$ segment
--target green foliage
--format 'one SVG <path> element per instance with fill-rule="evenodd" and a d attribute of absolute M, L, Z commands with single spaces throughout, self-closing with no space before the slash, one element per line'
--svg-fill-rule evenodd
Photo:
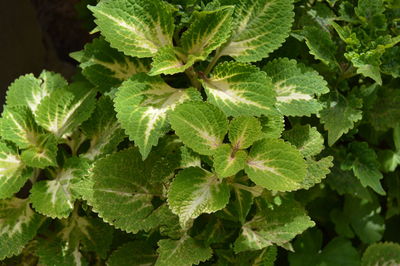
<path fill-rule="evenodd" d="M 8 88 L 4 110 L 0 119 L 0 259 L 4 265 L 233 265 L 365 265 L 400 265 L 398 222 L 400 215 L 400 157 L 399 24 L 400 5 L 396 0 L 115 0 L 101 0 L 89 8 L 100 36 L 70 56 L 78 62 L 80 72 L 68 82 L 60 75 L 45 70 L 36 78 L 32 73 L 19 77 Z"/>

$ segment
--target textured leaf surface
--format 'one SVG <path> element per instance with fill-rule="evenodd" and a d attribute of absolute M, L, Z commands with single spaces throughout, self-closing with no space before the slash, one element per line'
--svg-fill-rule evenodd
<path fill-rule="evenodd" d="M 89 166 L 85 161 L 75 157 L 72 157 L 66 161 L 62 169 L 59 170 L 54 180 L 46 180 L 40 181 L 34 184 L 30 192 L 30 200 L 34 209 L 40 213 L 53 218 L 65 218 L 69 216 L 74 207 L 74 203 L 78 195 L 71 187 L 72 184 L 77 182 L 87 174 L 87 170 Z"/>
<path fill-rule="evenodd" d="M 365 187 L 370 187 L 377 193 L 381 195 L 386 195 L 379 180 L 383 178 L 382 174 L 379 170 L 379 164 L 377 160 L 377 156 L 374 150 L 368 147 L 368 144 L 364 142 L 354 142 L 349 145 L 349 151 L 352 155 L 349 160 L 353 161 L 351 165 L 355 176 L 360 180 L 361 184 Z"/>
<path fill-rule="evenodd" d="M 16 150 L 8 146 L 4 143 L 0 141 L 0 199 L 10 198 L 14 193 L 18 192 L 25 183 L 33 173 L 32 169 L 27 168 L 21 159 Z"/>
<path fill-rule="evenodd" d="M 97 38 L 91 43 L 85 45 L 84 50 L 70 54 L 74 59 L 80 62 L 80 67 L 82 70 L 82 74 L 93 84 L 99 87 L 101 91 L 107 91 L 112 87 L 116 87 L 124 81 L 128 79 L 134 74 L 142 72 L 148 72 L 150 63 L 149 60 L 133 58 L 124 55 L 124 54 L 113 48 L 102 38 Z"/>
<path fill-rule="evenodd" d="M 47 71 L 43 71 L 37 79 L 31 74 L 29 74 L 22 76 L 13 82 L 8 89 L 7 96 L 6 100 L 7 106 L 27 106 L 33 112 L 35 112 L 42 99 L 46 96 L 50 94 L 53 90 L 63 88 L 67 86 L 67 82 L 65 80 L 61 75 L 57 74 Z"/>
<path fill-rule="evenodd" d="M 135 241 L 129 242 L 124 244 L 112 253 L 107 262 L 107 265 L 112 266 L 129 265 L 134 266 L 149 265 L 153 265 L 158 257 L 155 250 L 153 248 L 149 243 L 142 241 Z"/>
<path fill-rule="evenodd" d="M 95 91 L 87 88 L 84 84 L 77 83 L 70 86 L 68 90 L 64 89 L 59 89 L 55 90 L 43 99 L 37 108 L 35 115 L 36 115 L 36 122 L 44 128 L 51 132 L 58 137 L 62 137 L 64 134 L 69 133 L 82 123 L 84 121 L 89 118 L 95 106 Z"/>
<path fill-rule="evenodd" d="M 89 119 L 82 124 L 81 128 L 85 136 L 90 139 L 90 146 L 88 150 L 82 156 L 91 160 L 93 160 L 103 155 L 110 153 L 115 150 L 118 144 L 123 140 L 125 136 L 124 132 L 119 123 L 116 117 L 116 114 L 113 108 L 113 102 L 109 97 L 105 96 L 98 100 L 96 107 L 90 119 Z"/>
<path fill-rule="evenodd" d="M 58 265 L 62 266 L 73 265 L 78 265 L 87 266 L 88 264 L 86 260 L 82 255 L 78 247 L 71 250 L 65 249 L 64 244 L 58 237 L 52 241 L 48 241 L 41 239 L 38 243 L 36 252 L 35 252 L 39 259 L 39 265 Z"/>
<path fill-rule="evenodd" d="M 311 127 L 308 125 L 303 126 L 297 125 L 290 130 L 283 132 L 283 138 L 288 141 L 293 145 L 297 147 L 304 157 L 313 156 L 319 154 L 323 150 L 324 146 L 324 140 L 322 136 L 315 127 Z"/>
<path fill-rule="evenodd" d="M 221 55 L 228 55 L 234 57 L 237 61 L 246 62 L 252 62 L 260 60 L 279 47 L 284 41 L 288 37 L 294 16 L 292 0 L 254 0 L 235 1 L 223 0 L 222 4 L 231 4 L 235 3 L 234 21 L 233 31 L 231 37 L 221 50 Z"/>
<path fill-rule="evenodd" d="M 321 121 L 324 125 L 324 129 L 328 131 L 328 143 L 330 147 L 344 134 L 354 127 L 354 123 L 362 119 L 362 111 L 358 109 L 362 106 L 361 101 L 352 97 L 346 98 L 340 94 L 331 94 L 326 108 L 321 111 L 319 115 Z"/>
<path fill-rule="evenodd" d="M 179 216 L 182 227 L 185 227 L 190 220 L 196 218 L 203 213 L 212 213 L 225 207 L 229 200 L 230 194 L 229 188 L 226 183 L 218 179 L 216 175 L 198 167 L 191 167 L 181 171 L 175 178 L 170 187 L 168 194 L 168 203 L 173 213 L 177 214 Z"/>
<path fill-rule="evenodd" d="M 302 64 L 297 64 L 296 60 L 290 60 L 286 58 L 280 58 L 268 63 L 263 69 L 272 80 L 275 90 L 277 98 L 276 106 L 281 113 L 288 116 L 308 116 L 319 112 L 324 106 L 313 96 L 319 96 L 328 92 L 330 92 L 326 81 L 315 70 L 308 68 Z"/>
<path fill-rule="evenodd" d="M 241 116 L 243 117 L 238 117 L 233 119 L 230 123 L 229 128 L 229 139 L 232 145 L 236 149 L 246 149 L 252 145 L 256 141 L 262 138 L 262 129 L 261 124 L 257 118 L 251 117 L 247 117 Z"/>
<path fill-rule="evenodd" d="M 209 54 L 227 40 L 231 32 L 231 19 L 234 7 L 232 6 L 223 6 L 215 10 L 195 11 L 192 15 L 192 22 L 187 30 L 182 35 L 180 43 L 187 54 L 187 61 L 190 63 L 199 60 L 205 60 Z"/>
<path fill-rule="evenodd" d="M 33 167 L 40 168 L 44 168 L 50 166 L 56 166 L 57 164 L 56 158 L 57 154 L 57 140 L 54 135 L 50 134 L 44 134 L 38 136 L 36 140 L 36 146 L 30 148 L 21 152 L 21 158 L 26 165 Z"/>
<path fill-rule="evenodd" d="M 282 133 L 284 130 L 284 116 L 277 111 L 275 113 L 260 117 L 260 122 L 262 126 L 262 128 L 263 136 L 267 138 L 280 138 Z"/>
<path fill-rule="evenodd" d="M 364 253 L 362 258 L 361 265 L 364 266 L 391 265 L 396 265 L 400 264 L 400 245 L 396 243 L 376 243 L 369 246 Z"/>
<path fill-rule="evenodd" d="M 335 59 L 336 45 L 331 39 L 330 33 L 319 27 L 315 26 L 307 26 L 302 29 L 302 34 L 306 40 L 306 43 L 309 49 L 311 54 L 316 58 L 314 59 L 320 60 L 324 63 L 328 65 L 333 65 L 337 64 Z"/>
<path fill-rule="evenodd" d="M 155 266 L 170 266 L 168 265 L 185 266 L 196 265 L 209 259 L 212 255 L 212 251 L 210 247 L 206 247 L 189 236 L 185 235 L 180 240 L 163 239 L 158 242 L 159 249 L 156 251 L 159 253 L 159 257 L 156 262 Z"/>
<path fill-rule="evenodd" d="M 245 151 L 241 150 L 238 151 L 233 149 L 229 144 L 223 144 L 219 147 L 218 147 L 214 155 L 214 166 L 215 170 L 219 177 L 226 177 L 234 175 L 239 171 L 243 169 L 245 165 L 247 154 Z"/>
<path fill-rule="evenodd" d="M 0 201 L 0 247 L 1 245 L 0 254 L 0 260 L 20 253 L 25 245 L 34 237 L 43 219 L 31 209 L 27 200 L 16 198 L 12 198 L 10 199 Z"/>
<path fill-rule="evenodd" d="M 160 182 L 166 177 L 170 176 L 179 163 L 172 161 L 176 155 L 173 153 L 167 156 L 158 152 L 151 158 L 143 162 L 138 149 L 130 148 L 97 160 L 92 171 L 93 184 L 93 197 L 90 201 L 94 209 L 104 221 L 126 231 L 135 233 L 141 230 L 148 230 L 154 227 L 161 225 L 166 222 L 162 216 L 170 213 L 167 207 L 164 204 L 156 208 L 152 205 L 152 201 L 155 196 L 160 196 L 162 192 L 162 186 Z"/>
<path fill-rule="evenodd" d="M 256 67 L 248 64 L 231 61 L 219 64 L 214 70 L 211 77 L 203 79 L 203 85 L 207 94 L 207 100 L 218 107 L 225 112 L 228 116 L 253 115 L 269 114 L 274 110 L 275 96 L 271 82 L 265 74 Z"/>
<path fill-rule="evenodd" d="M 192 88 L 186 89 L 176 89 L 171 87 L 162 80 L 161 77 L 150 77 L 145 74 L 137 74 L 129 80 L 123 83 L 116 95 L 115 102 L 115 107 L 118 119 L 126 132 L 139 148 L 143 158 L 146 158 L 153 146 L 157 145 L 158 139 L 164 135 L 169 129 L 167 121 L 167 112 L 171 111 L 178 105 L 186 101 L 200 99 L 198 92 Z"/>
<path fill-rule="evenodd" d="M 110 41 L 111 46 L 123 52 L 127 55 L 139 57 L 150 57 L 155 55 L 160 47 L 168 45 L 172 45 L 172 37 L 174 29 L 174 22 L 172 14 L 174 10 L 172 6 L 163 1 L 151 0 L 117 0 L 115 1 L 106 1 L 100 2 L 96 7 L 88 7 L 93 13 L 96 18 L 95 22 L 98 26 L 102 34 L 109 43 Z"/>
<path fill-rule="evenodd" d="M 291 145 L 280 140 L 269 139 L 265 139 L 254 144 L 250 151 L 245 170 L 251 180 L 261 186 L 270 190 L 285 191 L 292 191 L 302 188 L 301 185 L 306 176 L 306 165 L 299 151 Z"/>
<path fill-rule="evenodd" d="M 182 53 L 180 50 L 175 47 L 170 46 L 166 46 L 159 49 L 157 53 L 153 58 L 152 67 L 149 75 L 153 76 L 163 74 L 174 74 L 178 73 L 183 72 L 193 64 L 194 62 L 190 64 L 184 64 L 180 58 Z"/>
<path fill-rule="evenodd" d="M 307 175 L 303 182 L 302 181 L 301 187 L 307 189 L 321 182 L 330 172 L 330 168 L 334 167 L 333 166 L 333 158 L 332 156 L 328 156 L 318 160 L 316 160 L 309 158 L 306 159 L 307 171 Z"/>
<path fill-rule="evenodd" d="M 217 148 L 221 145 L 224 137 L 228 130 L 228 122 L 226 117 L 223 112 L 216 107 L 210 104 L 202 102 L 194 102 L 192 103 L 186 103 L 182 104 L 176 108 L 169 114 L 169 118 L 171 125 L 175 132 L 183 142 L 187 146 L 200 154 L 209 155 L 213 154 Z"/>
<path fill-rule="evenodd" d="M 264 202 L 259 203 L 259 209 L 254 218 L 243 225 L 240 235 L 235 241 L 234 250 L 236 253 L 248 250 L 258 250 L 275 244 L 278 245 L 283 245 L 308 228 L 314 226 L 315 224 L 307 215 L 305 211 L 301 205 L 292 199 L 284 199 L 280 206 L 275 206 L 270 210 Z"/>

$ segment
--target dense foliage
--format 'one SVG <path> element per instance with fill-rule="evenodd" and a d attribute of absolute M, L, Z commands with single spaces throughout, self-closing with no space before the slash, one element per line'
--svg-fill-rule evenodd
<path fill-rule="evenodd" d="M 97 37 L 82 50 L 70 55 L 79 62 L 80 71 L 69 84 L 60 74 L 44 71 L 37 77 L 31 74 L 21 76 L 10 85 L 0 123 L 0 256 L 4 264 L 45 265 L 257 265 L 400 265 L 400 176 L 397 167 L 400 162 L 400 57 L 400 0 L 220 0 L 208 1 L 186 0 L 103 0 L 94 6 L 89 6 L 97 25 L 93 32 Z"/>

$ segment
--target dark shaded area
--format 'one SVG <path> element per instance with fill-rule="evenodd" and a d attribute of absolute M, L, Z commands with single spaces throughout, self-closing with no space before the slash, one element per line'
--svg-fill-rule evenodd
<path fill-rule="evenodd" d="M 82 8 L 84 9 L 88 1 L 72 0 L 9 0 L 0 2 L 0 31 L 2 35 L 0 42 L 0 85 L 1 91 L 0 95 L 1 107 L 3 107 L 6 90 L 10 83 L 19 76 L 28 73 L 33 73 L 37 75 L 44 69 L 61 73 L 67 79 L 71 78 L 75 71 L 75 62 L 69 56 L 69 52 L 80 50 L 91 38 L 88 32 L 88 27 L 82 17 Z"/>

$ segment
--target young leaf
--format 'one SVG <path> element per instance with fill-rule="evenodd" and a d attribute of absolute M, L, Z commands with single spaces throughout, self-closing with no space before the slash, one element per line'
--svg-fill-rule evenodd
<path fill-rule="evenodd" d="M 98 100 L 96 107 L 90 119 L 89 119 L 82 124 L 81 129 L 86 137 L 90 139 L 90 146 L 88 150 L 82 156 L 91 160 L 94 160 L 102 155 L 110 153 L 114 151 L 119 143 L 124 139 L 125 135 L 118 122 L 116 116 L 116 114 L 113 108 L 113 102 L 109 97 L 105 96 Z"/>
<path fill-rule="evenodd" d="M 111 48 L 109 44 L 102 38 L 97 38 L 91 43 L 85 45 L 84 50 L 77 52 L 71 54 L 71 57 L 80 62 L 80 68 L 82 69 L 82 73 L 90 82 L 98 87 L 102 91 L 107 91 L 112 87 L 116 87 L 136 73 L 144 72 L 148 72 L 150 63 L 149 60 L 129 57 L 120 52 L 115 49 Z"/>
<path fill-rule="evenodd" d="M 307 189 L 312 187 L 316 184 L 320 183 L 322 179 L 326 178 L 326 177 L 330 172 L 330 168 L 334 167 L 333 166 L 333 158 L 332 156 L 328 156 L 318 160 L 319 161 L 310 158 L 306 158 L 307 171 L 307 175 L 301 185 L 302 188 Z"/>
<path fill-rule="evenodd" d="M 268 138 L 273 138 L 275 139 L 280 138 L 285 126 L 284 123 L 284 116 L 277 111 L 274 113 L 270 114 L 266 116 L 262 116 L 259 118 L 262 128 L 263 137 Z"/>
<path fill-rule="evenodd" d="M 362 119 L 362 111 L 358 109 L 362 107 L 362 103 L 360 100 L 355 98 L 351 96 L 346 99 L 343 95 L 339 94 L 331 94 L 326 108 L 322 110 L 319 114 L 321 122 L 324 124 L 324 129 L 328 131 L 328 143 L 330 147 L 344 134 L 354 127 L 354 123 Z"/>
<path fill-rule="evenodd" d="M 235 4 L 234 21 L 233 32 L 231 37 L 220 51 L 220 55 L 228 55 L 234 57 L 236 61 L 245 62 L 252 62 L 260 60 L 279 47 L 289 35 L 290 30 L 294 17 L 292 0 L 249 0 L 239 1 L 223 0 L 222 4 Z"/>
<path fill-rule="evenodd" d="M 258 211 L 251 221 L 249 221 L 242 226 L 241 234 L 239 236 L 235 241 L 234 248 L 235 253 L 237 253 L 249 250 L 258 250 L 275 244 L 281 246 L 293 239 L 296 235 L 300 234 L 308 228 L 314 226 L 315 224 L 306 213 L 302 206 L 297 202 L 292 199 L 284 199 L 281 204 L 270 209 L 265 202 L 259 202 Z"/>
<path fill-rule="evenodd" d="M 0 260 L 19 254 L 23 248 L 36 234 L 42 222 L 42 218 L 30 208 L 28 200 L 16 198 L 9 199 L 0 201 L 0 247 L 1 245 L 0 254 Z"/>
<path fill-rule="evenodd" d="M 67 82 L 65 80 L 61 75 L 48 71 L 44 71 L 40 74 L 39 78 L 35 78 L 32 74 L 29 74 L 22 76 L 13 82 L 8 89 L 7 93 L 6 102 L 8 107 L 15 106 L 26 106 L 34 113 L 43 98 L 50 94 L 54 90 L 63 88 L 67 86 Z"/>
<path fill-rule="evenodd" d="M 71 185 L 77 182 L 86 175 L 89 165 L 83 160 L 76 157 L 72 157 L 64 163 L 63 168 L 59 170 L 54 180 L 46 180 L 40 181 L 34 184 L 30 192 L 30 200 L 34 209 L 38 212 L 52 218 L 65 218 L 69 216 L 74 207 L 74 203 L 78 196 L 78 194 L 72 189 Z"/>
<path fill-rule="evenodd" d="M 25 150 L 21 154 L 21 158 L 26 165 L 33 167 L 40 168 L 44 168 L 50 166 L 57 166 L 57 162 L 56 158 L 58 149 L 57 144 L 57 140 L 55 136 L 51 134 L 41 134 L 36 139 L 36 145 Z"/>
<path fill-rule="evenodd" d="M 168 203 L 173 213 L 177 214 L 183 228 L 185 228 L 190 220 L 198 217 L 203 213 L 212 213 L 224 208 L 229 201 L 230 193 L 228 185 L 222 181 L 214 174 L 198 167 L 191 167 L 181 171 L 174 179 L 170 187 L 168 194 Z"/>
<path fill-rule="evenodd" d="M 4 143 L 0 141 L 0 199 L 10 198 L 14 193 L 18 192 L 25 183 L 33 174 L 33 170 L 25 166 L 16 150 L 8 146 Z"/>
<path fill-rule="evenodd" d="M 168 266 L 172 265 L 179 266 L 187 266 L 196 265 L 209 259 L 212 255 L 212 249 L 203 245 L 194 239 L 187 235 L 184 235 L 181 239 L 177 240 L 167 239 L 163 239 L 158 242 L 159 249 L 156 251 L 160 254 L 156 262 L 155 266 Z"/>
<path fill-rule="evenodd" d="M 105 1 L 101 2 L 94 7 L 89 7 L 96 18 L 95 22 L 98 26 L 102 34 L 109 43 L 110 41 L 111 46 L 123 52 L 127 55 L 133 56 L 141 58 L 146 57 L 152 57 L 157 53 L 158 49 L 164 46 L 172 45 L 172 38 L 174 30 L 174 19 L 173 14 L 174 10 L 173 6 L 164 1 L 154 0 L 116 0 L 112 1 Z"/>
<path fill-rule="evenodd" d="M 315 127 L 311 127 L 308 125 L 303 126 L 297 125 L 290 130 L 283 132 L 283 138 L 288 141 L 293 145 L 297 147 L 304 157 L 313 156 L 319 154 L 323 150 L 324 146 L 324 140 L 322 136 Z"/>
<path fill-rule="evenodd" d="M 138 147 L 144 159 L 147 157 L 153 146 L 157 145 L 158 139 L 164 135 L 169 129 L 167 121 L 167 112 L 173 110 L 178 105 L 185 101 L 201 99 L 198 93 L 194 88 L 184 89 L 176 89 L 171 87 L 163 81 L 161 77 L 150 77 L 145 74 L 137 74 L 127 81 L 123 83 L 116 95 L 115 102 L 115 107 L 118 119 L 128 135 L 135 143 Z"/>
<path fill-rule="evenodd" d="M 85 88 L 85 83 L 77 83 L 73 85 L 71 84 L 67 91 L 67 89 L 59 89 L 55 90 L 43 99 L 39 105 L 35 113 L 38 124 L 54 134 L 57 137 L 62 137 L 63 135 L 72 131 L 84 121 L 89 118 L 95 106 L 95 90 Z"/>
<path fill-rule="evenodd" d="M 279 58 L 268 63 L 263 69 L 272 80 L 275 88 L 277 104 L 276 105 L 279 111 L 286 116 L 308 116 L 319 112 L 324 107 L 314 96 L 319 96 L 328 92 L 327 82 L 315 70 L 308 68 L 304 64 L 299 64 L 294 60 L 290 60 L 286 58 Z"/>
<path fill-rule="evenodd" d="M 228 130 L 228 122 L 224 113 L 216 107 L 210 104 L 202 102 L 191 102 L 182 104 L 175 108 L 169 115 L 169 120 L 175 132 L 183 142 L 187 146 L 200 154 L 207 155 L 213 154 L 217 148 L 221 145 L 224 137 Z"/>
<path fill-rule="evenodd" d="M 275 95 L 270 79 L 261 71 L 255 66 L 248 64 L 231 61 L 219 64 L 214 70 L 211 78 L 203 78 L 203 85 L 207 94 L 207 100 L 221 109 L 229 116 L 252 115 L 258 116 L 262 114 L 268 114 L 274 111 Z"/>
<path fill-rule="evenodd" d="M 234 150 L 229 144 L 223 144 L 217 148 L 214 154 L 214 166 L 215 170 L 219 177 L 226 177 L 234 175 L 238 172 L 244 168 L 247 156 L 246 151 L 240 150 Z"/>
<path fill-rule="evenodd" d="M 135 233 L 141 230 L 147 231 L 151 229 L 167 222 L 163 216 L 170 215 L 169 211 L 165 204 L 155 208 L 151 202 L 156 196 L 160 196 L 162 192 L 162 187 L 161 182 L 165 176 L 171 176 L 177 165 L 171 162 L 173 156 L 166 156 L 158 151 L 151 160 L 151 165 L 147 160 L 143 162 L 138 149 L 130 148 L 97 160 L 92 170 L 93 186 L 93 197 L 90 201 L 94 211 L 106 222 L 122 230 Z"/>
<path fill-rule="evenodd" d="M 400 245 L 396 243 L 385 242 L 387 243 L 376 243 L 369 246 L 364 253 L 362 257 L 361 264 L 363 266 L 387 265 L 395 265 L 400 264 Z"/>
<path fill-rule="evenodd" d="M 181 59 L 179 55 L 183 53 L 177 48 L 170 46 L 166 46 L 159 49 L 157 53 L 153 58 L 152 67 L 149 75 L 153 76 L 163 74 L 173 74 L 183 72 L 192 65 L 188 64 L 184 64 Z"/>
<path fill-rule="evenodd" d="M 330 33 L 320 27 L 314 26 L 305 26 L 301 33 L 304 37 L 311 54 L 316 58 L 314 59 L 320 60 L 324 63 L 328 65 L 333 66 L 337 65 L 336 58 L 335 60 L 336 45 L 331 39 Z"/>
<path fill-rule="evenodd" d="M 182 47 L 187 55 L 187 59 L 184 61 L 188 62 L 188 65 L 192 65 L 196 60 L 205 60 L 211 52 L 217 48 L 223 43 L 225 42 L 230 35 L 231 31 L 231 18 L 234 8 L 233 6 L 222 6 L 215 10 L 194 11 L 192 15 L 192 22 L 187 30 L 182 35 L 180 43 Z"/>
<path fill-rule="evenodd" d="M 253 145 L 250 151 L 245 168 L 245 170 L 251 180 L 258 185 L 270 190 L 283 191 L 291 191 L 301 189 L 307 172 L 306 169 L 306 165 L 303 157 L 297 149 L 281 140 L 269 139 L 263 139 Z"/>
<path fill-rule="evenodd" d="M 257 118 L 241 116 L 242 117 L 237 117 L 233 119 L 230 123 L 229 128 L 229 139 L 232 145 L 236 149 L 246 149 L 252 145 L 256 141 L 262 138 L 261 124 Z"/>

